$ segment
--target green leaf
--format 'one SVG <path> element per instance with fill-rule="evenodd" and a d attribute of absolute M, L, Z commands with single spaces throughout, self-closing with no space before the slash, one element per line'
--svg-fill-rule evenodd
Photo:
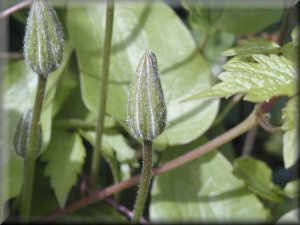
<path fill-rule="evenodd" d="M 70 58 L 70 62 L 69 63 L 66 67 L 63 74 L 62 75 L 58 84 L 57 85 L 57 89 L 53 102 L 53 108 L 52 112 L 54 117 L 63 109 L 65 108 L 66 101 L 73 92 L 74 94 L 74 89 L 79 89 L 79 73 L 77 69 L 76 71 L 76 60 L 74 59 L 75 54 L 72 54 Z M 72 110 L 69 107 L 69 111 L 73 111 L 75 107 L 73 105 Z M 77 100 L 76 105 L 79 101 Z"/>
<path fill-rule="evenodd" d="M 110 135 L 104 134 L 103 137 L 104 144 L 109 146 L 115 150 L 116 152 L 116 156 L 119 162 L 123 163 L 128 162 L 132 162 L 134 159 L 135 161 L 135 149 L 134 149 L 128 145 L 128 144 L 123 136 L 119 134 Z"/>
<path fill-rule="evenodd" d="M 295 63 L 295 65 L 298 65 L 299 63 L 299 25 L 295 26 L 291 33 L 291 35 L 292 41 L 285 44 L 282 48 L 282 52 L 284 56 Z"/>
<path fill-rule="evenodd" d="M 294 165 L 297 160 L 299 156 L 299 150 L 298 152 L 299 146 L 299 129 L 298 108 L 298 97 L 293 97 L 295 98 L 290 99 L 287 103 L 283 110 L 282 116 L 284 123 L 282 127 L 285 131 L 284 135 L 283 136 L 283 156 L 285 168 L 289 168 Z"/>
<path fill-rule="evenodd" d="M 10 159 L 5 162 L 2 166 L 7 168 L 7 176 L 1 178 L 1 182 L 7 186 L 6 190 L 6 193 L 4 193 L 4 202 L 5 202 L 11 198 L 17 196 L 20 192 L 23 180 L 24 166 L 23 159 L 17 155 L 15 154 L 13 155 L 12 155 Z M 3 206 L 1 204 L 1 210 Z"/>
<path fill-rule="evenodd" d="M 268 139 L 268 140 L 265 141 L 264 147 L 265 151 L 279 159 L 282 159 L 283 146 L 282 133 L 275 133 L 271 135 L 270 135 Z"/>
<path fill-rule="evenodd" d="M 299 208 L 295 209 L 287 213 L 280 218 L 276 223 L 277 224 L 298 224 L 300 223 L 299 216 Z"/>
<path fill-rule="evenodd" d="M 52 136 L 51 141 L 47 149 L 42 155 L 42 160 L 47 163 L 45 171 L 45 175 L 50 177 L 51 181 L 51 186 L 54 188 L 55 194 L 61 208 L 64 208 L 68 195 L 73 185 L 75 185 L 77 181 L 77 175 L 81 172 L 85 157 L 86 153 L 80 137 L 78 134 L 59 130 L 54 130 Z"/>
<path fill-rule="evenodd" d="M 122 223 L 128 223 L 128 220 L 122 215 L 116 211 L 114 207 L 103 203 L 98 203 L 85 207 L 72 213 L 66 215 L 59 219 L 58 221 L 59 223 L 78 224 L 76 223 L 84 224 L 107 223 L 113 223 L 117 222 Z"/>
<path fill-rule="evenodd" d="M 136 159 L 135 154 L 135 150 L 130 147 L 123 136 L 120 134 L 112 132 L 111 134 L 104 133 L 102 137 L 102 143 L 101 151 L 105 159 L 108 163 L 112 171 L 115 181 L 119 181 L 125 178 L 126 174 L 122 173 L 122 166 L 127 165 L 127 163 L 132 164 L 134 163 Z M 91 145 L 94 145 L 96 136 L 96 133 L 93 131 L 84 131 L 80 130 L 79 132 L 81 136 L 85 138 Z"/>
<path fill-rule="evenodd" d="M 245 183 L 250 190 L 261 197 L 271 201 L 281 202 L 284 195 L 283 190 L 272 182 L 272 171 L 267 164 L 262 161 L 256 159 L 252 157 L 244 157 L 238 159 L 234 161 L 234 168 L 233 173 L 238 177 L 244 180 Z"/>
<path fill-rule="evenodd" d="M 168 124 L 162 135 L 155 140 L 156 146 L 176 145 L 189 142 L 195 139 L 209 128 L 216 115 L 218 107 L 218 101 L 200 101 L 196 103 L 178 104 L 179 99 L 190 94 L 195 90 L 204 90 L 211 86 L 209 68 L 205 61 L 196 51 L 196 47 L 190 33 L 171 9 L 162 2 L 132 4 L 125 4 L 118 2 L 115 9 L 114 25 L 108 94 L 107 107 L 107 112 L 127 130 L 126 115 L 126 106 L 130 83 L 139 61 L 144 51 L 148 48 L 155 53 L 161 74 L 161 82 L 168 112 Z M 80 72 L 81 89 L 84 102 L 88 109 L 94 112 L 98 111 L 100 64 L 104 37 L 105 15 L 105 5 L 98 4 L 86 6 L 68 7 L 67 29 L 76 50 Z M 78 30 L 82 32 L 78 36 Z"/>
<path fill-rule="evenodd" d="M 299 25 L 298 25 L 296 26 L 295 26 L 291 33 L 292 40 L 295 44 L 299 44 Z"/>
<path fill-rule="evenodd" d="M 298 179 L 296 180 L 294 180 L 287 183 L 284 189 L 285 194 L 289 197 L 292 198 L 297 198 L 299 195 L 299 188 L 300 180 Z"/>
<path fill-rule="evenodd" d="M 209 62 L 214 63 L 218 63 L 218 62 L 222 56 L 221 53 L 232 46 L 233 45 L 235 36 L 233 34 L 225 32 L 217 31 L 210 35 L 205 34 L 205 33 L 198 30 L 192 29 L 191 32 L 197 45 L 198 49 L 203 48 L 203 44 L 205 43 L 203 51 L 203 55 Z M 204 39 L 209 38 L 206 40 Z"/>
<path fill-rule="evenodd" d="M 8 157 L 4 159 L 4 163 L 0 165 L 0 170 L 5 170 L 9 172 L 9 176 L 1 182 L 8 183 L 10 192 L 6 193 L 5 200 L 7 200 L 18 195 L 21 189 L 23 177 L 23 160 L 18 156 L 16 154 L 13 147 L 13 139 L 16 129 L 18 121 L 24 111 L 29 108 L 33 107 L 36 90 L 37 80 L 37 75 L 31 72 L 29 68 L 26 67 L 23 60 L 19 60 L 17 61 L 12 61 L 4 67 L 5 82 L 4 83 L 4 105 L 6 125 L 5 130 L 7 131 L 6 136 L 7 149 L 5 155 Z M 52 118 L 52 113 L 53 99 L 56 92 L 56 86 L 60 78 L 69 59 L 72 49 L 70 45 L 66 43 L 65 48 L 64 59 L 60 69 L 50 75 L 47 82 L 46 93 L 41 117 L 41 121 L 43 132 L 43 149 L 45 149 L 49 142 L 51 134 Z"/>
<path fill-rule="evenodd" d="M 299 63 L 299 53 L 298 49 L 299 51 L 298 44 L 297 46 L 294 42 L 290 42 L 286 44 L 282 47 L 282 50 L 283 56 L 290 60 L 296 65 Z"/>
<path fill-rule="evenodd" d="M 256 62 L 245 62 L 237 61 L 229 62 L 223 66 L 226 71 L 221 73 L 218 77 L 223 81 L 217 84 L 209 90 L 201 92 L 183 100 L 183 101 L 187 101 L 200 98 L 208 98 L 225 97 L 227 98 L 235 94 L 245 94 L 244 100 L 255 102 L 261 102 L 269 100 L 271 97 L 284 95 L 288 96 L 292 96 L 296 94 L 298 81 L 297 74 L 297 68 L 292 62 L 284 57 L 271 54 L 268 56 L 257 54 L 252 55 L 252 57 Z"/>
<path fill-rule="evenodd" d="M 36 164 L 35 174 L 34 181 L 34 188 L 31 205 L 31 214 L 33 218 L 36 217 L 41 217 L 46 215 L 55 210 L 59 207 L 59 205 L 56 199 L 54 191 L 51 187 L 50 185 L 50 181 L 49 177 L 44 177 L 45 169 L 46 165 L 45 164 L 38 161 Z"/>
<path fill-rule="evenodd" d="M 210 34 L 215 31 L 219 30 L 228 32 L 238 34 L 254 33 L 260 31 L 274 23 L 280 20 L 283 11 L 282 8 L 284 7 L 268 7 L 258 6 L 254 7 L 252 6 L 248 7 L 248 4 L 244 4 L 238 5 L 239 7 L 231 1 L 220 1 L 216 0 L 204 1 L 197 1 L 181 0 L 183 6 L 188 10 L 189 14 L 189 22 L 194 29 L 198 29 L 202 31 Z"/>
<path fill-rule="evenodd" d="M 256 196 L 246 189 L 244 184 L 232 174 L 232 166 L 224 156 L 217 152 L 211 152 L 183 166 L 158 176 L 154 178 L 151 195 L 150 218 L 152 223 L 159 222 L 174 222 L 178 223 L 187 222 L 223 222 L 246 221 L 267 222 L 270 213 L 263 206 Z M 163 154 L 162 163 L 171 160 L 189 151 L 179 148 L 173 151 L 165 151 Z"/>
<path fill-rule="evenodd" d="M 251 39 L 241 40 L 238 44 L 238 45 L 223 52 L 222 55 L 227 56 L 238 56 L 236 55 L 247 57 L 245 56 L 249 56 L 253 54 L 271 54 L 271 53 L 275 54 L 279 52 L 280 50 L 280 46 L 276 43 L 272 41 L 261 38 L 255 38 Z"/>
<path fill-rule="evenodd" d="M 295 198 L 291 199 L 292 198 L 284 198 L 284 200 L 283 201 L 279 203 L 274 202 L 270 202 L 269 207 L 271 210 L 273 222 L 277 220 L 285 214 L 294 209 L 298 207 L 299 207 L 299 199 Z"/>
<path fill-rule="evenodd" d="M 112 172 L 112 173 L 114 180 L 115 183 L 121 180 L 122 179 L 120 169 L 120 164 L 116 159 L 115 153 L 112 148 L 108 145 L 105 144 L 104 139 L 104 134 L 102 137 L 103 144 L 101 147 L 101 153 L 104 158 L 108 164 Z M 79 130 L 79 134 L 85 139 L 93 146 L 95 142 L 96 134 L 96 132 Z"/>

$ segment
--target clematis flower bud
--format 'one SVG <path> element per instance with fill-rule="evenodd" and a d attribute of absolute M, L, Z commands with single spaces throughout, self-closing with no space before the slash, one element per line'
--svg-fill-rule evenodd
<path fill-rule="evenodd" d="M 132 81 L 130 89 L 129 97 L 127 107 L 127 117 L 128 125 L 132 134 L 136 138 L 141 138 L 145 140 L 151 140 L 160 135 L 166 126 L 166 122 L 167 112 L 164 100 L 163 92 L 161 87 L 159 71 L 158 70 L 156 57 L 153 53 L 147 50 L 142 57 Z"/>
<path fill-rule="evenodd" d="M 47 0 L 34 0 L 30 10 L 29 15 L 27 22 L 24 43 L 24 54 L 25 60 L 30 66 L 33 71 L 42 76 L 46 78 L 49 73 L 57 69 L 60 65 L 62 60 L 63 54 L 63 33 L 59 21 L 55 12 L 48 2 Z"/>
<path fill-rule="evenodd" d="M 14 146 L 16 153 L 24 159 L 26 159 L 26 154 L 28 149 L 30 132 L 32 117 L 32 111 L 31 109 L 25 111 L 19 121 L 15 133 L 13 143 L 14 141 Z M 40 153 L 42 144 L 42 130 L 40 125 L 39 124 L 37 136 L 38 134 L 37 141 L 38 139 L 36 146 L 36 156 L 37 158 Z"/>

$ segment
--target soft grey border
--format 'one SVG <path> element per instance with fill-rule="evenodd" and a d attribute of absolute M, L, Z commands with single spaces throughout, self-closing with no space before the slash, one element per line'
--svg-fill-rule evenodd
<path fill-rule="evenodd" d="M 197 4 L 201 2 L 204 6 L 216 8 L 220 7 L 241 8 L 278 8 L 283 7 L 285 0 L 184 0 Z M 4 118 L 6 118 L 4 114 L 3 105 L 3 94 L 4 84 L 5 75 L 3 69 L 6 64 L 6 60 L 0 57 L 0 168 L 7 157 L 7 153 L 5 150 L 5 122 Z M 9 38 L 7 30 L 8 30 L 8 17 L 0 19 L 0 53 L 7 52 L 7 46 Z M 57 7 L 63 7 L 68 4 L 72 4 L 72 6 L 82 6 L 88 4 L 105 3 L 105 0 L 49 0 Z M 0 206 L 2 205 L 4 198 L 4 194 L 8 188 L 1 180 L 8 175 L 8 171 L 0 170 Z M 116 0 L 116 3 L 120 2 L 124 3 L 133 4 L 139 4 L 145 1 L 161 1 L 159 0 Z M 163 0 L 168 4 L 177 7 L 181 8 L 180 0 Z M 0 208 L 0 225 L 7 215 L 7 211 L 3 212 Z M 290 4 L 293 6 L 300 1 L 298 0 L 289 0 Z M 0 13 L 5 9 L 2 6 L 0 1 Z M 15 3 L 22 1 L 20 0 L 14 0 Z M 14 1 L 12 0 L 2 0 L 5 1 Z"/>
<path fill-rule="evenodd" d="M 3 165 L 6 158 L 7 154 L 5 146 L 5 122 L 4 117 L 5 119 L 3 105 L 4 73 L 3 69 L 6 62 L 4 58 L 0 58 L 0 169 L 0 206 L 2 206 L 5 202 L 4 203 L 5 196 L 4 198 L 7 188 L 8 188 L 4 182 L 2 182 L 3 178 L 7 176 L 8 171 L 5 170 Z M 8 18 L 4 18 L 0 20 L 0 52 L 6 52 L 7 44 L 8 36 L 7 32 L 8 26 Z M 3 211 L 2 207 L 0 210 L 0 224 L 5 219 L 7 215 L 7 211 L 5 207 Z M 0 5 L 0 9 L 2 12 L 2 5 Z"/>

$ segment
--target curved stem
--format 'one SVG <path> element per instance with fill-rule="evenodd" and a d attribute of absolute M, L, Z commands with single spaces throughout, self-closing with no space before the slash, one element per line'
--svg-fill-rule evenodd
<path fill-rule="evenodd" d="M 147 197 L 148 191 L 152 176 L 152 141 L 147 140 L 143 140 L 143 167 L 141 177 L 140 185 L 136 199 L 135 204 L 134 210 L 134 214 L 132 220 L 134 222 L 139 222 L 140 219 L 143 213 L 144 207 Z"/>
<path fill-rule="evenodd" d="M 33 0 L 25 0 L 7 9 L 0 13 L 0 19 L 1 19 L 11 14 L 12 14 L 17 11 L 29 5 L 32 1 Z"/>
<path fill-rule="evenodd" d="M 33 111 L 32 121 L 31 124 L 29 140 L 28 148 L 25 161 L 24 177 L 21 201 L 21 209 L 20 213 L 23 220 L 27 221 L 29 217 L 31 204 L 33 182 L 34 178 L 35 162 L 36 157 L 35 152 L 35 148 L 38 136 L 38 128 L 40 121 L 40 117 L 42 109 L 43 101 L 45 93 L 47 79 L 40 75 L 38 77 L 38 83 L 35 101 Z"/>
<path fill-rule="evenodd" d="M 102 139 L 102 135 L 104 126 L 104 121 L 106 105 L 107 94 L 108 88 L 108 81 L 109 71 L 110 57 L 113 26 L 114 4 L 114 0 L 107 0 L 106 19 L 106 27 L 104 45 L 104 53 L 103 58 L 101 78 L 100 89 L 100 96 L 99 103 L 98 118 L 96 132 L 96 137 L 93 151 L 93 155 L 91 169 L 91 186 L 94 190 L 97 186 L 98 182 L 98 173 L 100 165 L 100 156 L 101 156 L 100 152 Z"/>

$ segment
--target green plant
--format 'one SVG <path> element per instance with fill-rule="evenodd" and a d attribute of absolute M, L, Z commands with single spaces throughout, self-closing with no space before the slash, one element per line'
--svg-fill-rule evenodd
<path fill-rule="evenodd" d="M 162 133 L 166 124 L 167 113 L 163 93 L 160 82 L 160 77 L 156 57 L 151 51 L 146 50 L 139 64 L 132 82 L 131 84 L 127 106 L 127 121 L 132 135 L 137 139 L 142 139 L 143 145 L 143 168 L 141 176 L 140 187 L 136 198 L 133 218 L 133 222 L 139 222 L 143 212 L 152 175 L 152 140 Z"/>
<path fill-rule="evenodd" d="M 118 2 L 112 5 L 93 2 L 82 5 L 53 3 L 62 24 L 65 39 L 64 54 L 59 56 L 61 66 L 47 77 L 47 85 L 41 110 L 42 146 L 40 155 L 33 161 L 35 165 L 30 219 L 40 222 L 90 223 L 105 222 L 199 222 L 276 222 L 295 217 L 295 211 L 299 206 L 297 166 L 298 162 L 298 111 L 299 25 L 294 16 L 295 5 L 284 4 L 271 8 L 260 5 L 244 8 L 225 1 L 194 2 L 182 0 L 180 9 L 159 1 L 135 4 Z M 1 167 L 1 183 L 10 188 L 0 196 L 1 207 L 10 200 L 8 223 L 20 214 L 21 192 L 24 175 L 24 161 L 15 152 L 13 142 L 15 133 L 19 134 L 18 121 L 26 110 L 31 107 L 35 97 L 36 80 L 19 52 L 23 42 L 21 31 L 25 28 L 28 8 L 22 9 L 28 2 L 24 1 L 21 5 L 8 1 L 2 4 L 8 9 L 0 13 L 1 21 L 10 15 L 9 50 L 0 57 L 9 59 L 3 69 L 5 76 L 3 84 L 3 109 L 6 123 L 1 123 L 1 130 L 6 131 L 6 135 L 0 132 L 1 145 L 6 146 Z M 138 63 L 146 48 L 152 50 L 159 61 L 148 51 L 149 70 L 145 72 Z M 47 60 L 29 67 L 46 70 L 56 66 L 47 53 Z M 159 86 L 156 79 L 143 80 L 138 74 L 156 75 L 159 67 L 161 73 Z M 150 100 L 148 85 L 163 90 L 163 98 L 156 90 Z M 136 200 L 136 186 L 141 180 L 141 190 Z M 143 88 L 136 91 L 137 80 L 142 83 Z M 144 166 L 140 175 L 140 164 L 143 160 Z M 4 169 L 9 172 L 9 176 L 3 176 Z M 138 202 L 133 213 L 134 201 Z M 148 192 L 148 184 L 151 179 L 151 187 Z M 30 57 L 35 51 L 31 47 Z M 169 117 L 166 122 L 166 109 Z M 144 176 L 146 167 L 148 176 Z"/>
<path fill-rule="evenodd" d="M 32 113 L 30 120 L 31 124 L 29 130 L 26 134 L 21 134 L 22 136 L 26 135 L 26 138 L 16 139 L 18 143 L 14 146 L 25 145 L 23 150 L 19 150 L 27 153 L 22 153 L 25 162 L 24 179 L 22 190 L 22 194 L 20 215 L 23 217 L 24 221 L 27 221 L 30 214 L 32 190 L 34 176 L 36 152 L 36 146 L 40 145 L 41 133 L 40 119 L 46 87 L 47 79 L 49 73 L 55 70 L 59 67 L 62 60 L 63 50 L 63 36 L 58 19 L 54 11 L 47 1 L 41 1 L 35 0 L 33 3 L 28 17 L 24 41 L 24 55 L 26 63 L 30 65 L 31 69 L 38 75 L 38 83 L 35 101 Z M 16 134 L 18 137 L 21 130 L 17 130 Z M 17 128 L 22 128 L 22 124 L 21 126 Z"/>
<path fill-rule="evenodd" d="M 27 154 L 30 132 L 30 128 L 32 121 L 32 110 L 28 110 L 23 113 L 23 114 L 18 123 L 16 131 L 14 138 L 14 148 L 17 154 L 23 158 L 25 159 Z M 36 159 L 39 155 L 41 150 L 42 138 L 42 130 L 40 124 L 38 125 L 37 138 L 35 149 Z"/>
<path fill-rule="evenodd" d="M 103 50 L 104 54 L 102 65 L 101 75 L 100 80 L 100 86 L 98 118 L 96 132 L 96 138 L 95 140 L 93 158 L 91 168 L 91 184 L 93 188 L 96 188 L 98 184 L 98 178 L 99 174 L 98 172 L 99 168 L 101 143 L 102 141 L 102 137 L 104 126 L 104 121 L 106 108 L 106 104 L 108 84 L 109 69 L 110 61 L 111 44 L 113 29 L 114 4 L 114 0 L 108 0 L 107 3 L 106 16 L 106 20 L 105 37 Z"/>

